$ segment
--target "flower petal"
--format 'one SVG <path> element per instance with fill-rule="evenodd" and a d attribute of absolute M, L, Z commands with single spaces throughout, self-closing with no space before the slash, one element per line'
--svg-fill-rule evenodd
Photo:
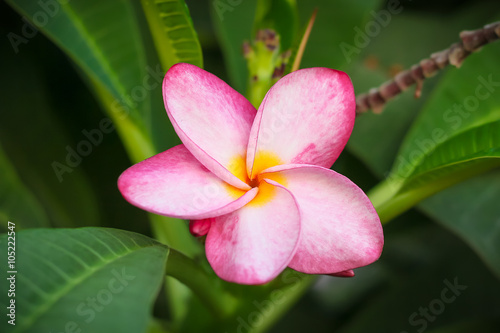
<path fill-rule="evenodd" d="M 207 258 L 217 275 L 225 280 L 242 284 L 262 284 L 270 281 L 274 278 L 286 267 L 293 256 L 300 236 L 300 214 L 293 196 L 284 188 L 273 181 L 263 180 L 258 188 L 262 191 L 273 190 L 273 197 L 265 202 L 257 196 L 255 201 L 234 212 L 224 216 L 217 217 L 213 221 L 206 240 L 206 250 Z"/>
<path fill-rule="evenodd" d="M 247 153 L 247 170 L 251 180 L 261 171 L 269 167 L 280 164 L 311 164 L 329 168 L 337 158 L 344 147 L 353 129 L 355 116 L 355 98 L 352 84 L 348 76 L 343 72 L 325 68 L 310 68 L 296 71 L 282 78 L 270 89 L 259 108 L 251 130 Z M 278 154 L 279 160 L 265 158 L 270 153 Z"/>
<path fill-rule="evenodd" d="M 163 87 L 163 94 L 166 110 L 175 130 L 186 147 L 202 164 L 222 179 L 232 185 L 244 189 L 250 188 L 245 182 L 246 174 L 245 161 L 247 144 L 251 126 L 256 113 L 255 108 L 241 95 L 224 82 L 215 76 L 193 65 L 181 63 L 171 67 L 164 78 Z"/>
<path fill-rule="evenodd" d="M 257 193 L 257 189 L 253 189 L 247 192 L 233 187 L 224 182 L 208 170 L 181 144 L 166 151 L 149 158 L 132 166 L 123 172 L 118 181 L 118 186 L 125 199 L 131 203 L 147 211 L 158 214 L 187 219 L 202 219 L 229 213 L 240 208 L 253 199 Z"/>
<path fill-rule="evenodd" d="M 281 179 L 286 182 L 286 186 L 295 197 L 301 213 L 301 239 L 294 258 L 290 262 L 289 267 L 302 272 L 313 274 L 329 274 L 342 272 L 370 264 L 378 259 L 381 253 L 383 245 L 383 230 L 378 216 L 372 204 L 364 192 L 347 178 L 331 170 L 317 166 L 303 165 L 286 165 L 268 169 L 260 176 L 272 179 Z"/>

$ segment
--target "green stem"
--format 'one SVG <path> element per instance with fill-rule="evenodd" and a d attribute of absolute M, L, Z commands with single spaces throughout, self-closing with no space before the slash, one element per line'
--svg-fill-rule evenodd
<path fill-rule="evenodd" d="M 149 214 L 149 218 L 151 222 L 153 231 L 159 241 L 180 252 L 191 258 L 196 256 L 202 254 L 202 249 L 200 245 L 196 240 L 189 232 L 187 222 L 179 219 L 153 214 Z"/>
<path fill-rule="evenodd" d="M 279 290 L 283 292 L 283 296 L 277 304 L 273 307 L 271 311 L 267 312 L 263 319 L 262 323 L 254 328 L 250 333 L 256 333 L 265 332 L 271 328 L 298 300 L 308 289 L 316 279 L 317 276 L 298 273 L 300 277 L 295 278 L 291 283 L 283 285 Z M 274 291 L 279 289 L 274 290 L 269 292 L 269 295 L 272 295 Z M 255 308 L 251 310 L 255 312 Z M 279 294 L 278 290 L 277 294 Z"/>
<path fill-rule="evenodd" d="M 178 280 L 191 289 L 214 315 L 219 318 L 224 318 L 232 313 L 237 301 L 233 296 L 217 287 L 219 278 L 209 276 L 195 261 L 180 253 L 171 249 L 167 263 L 166 274 Z"/>
<path fill-rule="evenodd" d="M 186 222 L 181 220 L 153 214 L 149 214 L 153 233 L 156 239 L 172 248 L 177 250 L 192 258 L 203 253 L 200 244 L 188 233 Z M 191 290 L 174 278 L 167 276 L 165 282 L 165 290 L 166 296 L 170 309 L 172 317 L 172 321 L 174 324 L 183 322 L 188 312 L 189 299 L 192 295 Z"/>
<path fill-rule="evenodd" d="M 153 214 L 149 214 L 153 233 L 156 239 L 172 248 L 182 252 L 191 258 L 199 253 L 201 249 L 195 247 L 193 243 L 194 239 L 189 233 L 185 234 L 186 231 L 185 226 L 186 222 L 179 220 Z M 165 281 L 165 292 L 167 301 L 171 312 L 172 320 L 174 326 L 178 323 L 182 322 L 187 314 L 188 310 L 189 299 L 192 295 L 191 291 L 183 284 L 171 277 L 166 276 Z M 169 235 L 178 235 L 178 237 L 172 237 Z"/>
<path fill-rule="evenodd" d="M 112 120 L 130 158 L 134 162 L 139 162 L 155 154 L 156 151 L 150 139 L 140 127 L 132 121 L 131 117 L 124 112 L 117 112 L 113 107 L 115 99 L 99 82 L 90 80 L 91 84 L 104 108 Z M 154 237 L 161 242 L 172 248 L 182 252 L 191 257 L 202 253 L 200 246 L 189 233 L 186 222 L 181 220 L 153 214 L 148 215 L 150 220 Z M 188 310 L 187 306 L 191 293 L 189 289 L 174 279 L 166 277 L 166 298 L 170 306 L 173 322 L 178 323 L 184 319 Z"/>

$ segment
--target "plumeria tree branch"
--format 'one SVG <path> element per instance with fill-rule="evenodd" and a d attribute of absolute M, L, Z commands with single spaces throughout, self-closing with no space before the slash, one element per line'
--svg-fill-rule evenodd
<path fill-rule="evenodd" d="M 500 39 L 500 21 L 486 25 L 481 29 L 470 31 L 462 31 L 460 34 L 461 41 L 452 45 L 448 48 L 439 52 L 433 53 L 429 58 L 421 60 L 419 63 L 414 65 L 409 69 L 399 73 L 393 79 L 386 82 L 376 88 L 372 88 L 369 92 L 358 95 L 356 102 L 356 111 L 357 115 L 364 113 L 371 109 L 375 113 L 380 113 L 388 101 L 409 88 L 414 84 L 416 84 L 415 98 L 420 97 L 422 87 L 424 79 L 434 76 L 441 69 L 448 65 L 452 65 L 458 68 L 470 54 L 479 50 L 482 46 Z"/>

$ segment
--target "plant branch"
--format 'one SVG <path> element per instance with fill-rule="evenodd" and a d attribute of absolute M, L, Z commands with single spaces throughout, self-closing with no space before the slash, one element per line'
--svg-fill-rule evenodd
<path fill-rule="evenodd" d="M 388 101 L 404 91 L 414 84 L 416 84 L 415 98 L 421 97 L 420 96 L 424 80 L 435 75 L 441 69 L 450 64 L 459 68 L 465 59 L 472 53 L 480 50 L 482 46 L 500 39 L 500 21 L 486 25 L 481 29 L 470 31 L 462 31 L 460 34 L 461 41 L 452 45 L 447 49 L 431 54 L 430 58 L 422 60 L 417 64 L 413 65 L 410 69 L 399 73 L 393 79 L 386 82 L 376 88 L 372 88 L 369 92 L 358 95 L 356 102 L 356 111 L 357 115 L 364 113 L 371 109 L 375 113 L 380 113 Z"/>

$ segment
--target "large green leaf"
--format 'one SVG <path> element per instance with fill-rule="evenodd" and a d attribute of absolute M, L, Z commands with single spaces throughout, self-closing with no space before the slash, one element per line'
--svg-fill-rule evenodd
<path fill-rule="evenodd" d="M 154 58 L 158 57 L 163 72 L 166 72 L 173 64 L 181 62 L 190 63 L 203 68 L 203 59 L 202 50 L 187 7 L 184 0 L 143 0 L 141 3 L 157 53 Z M 152 141 L 156 152 L 163 151 L 176 145 L 181 143 L 169 121 L 165 111 L 164 106 L 161 89 L 161 79 L 156 81 L 155 88 L 150 90 L 151 96 L 151 117 L 149 125 L 150 138 Z"/>
<path fill-rule="evenodd" d="M 104 2 L 93 0 L 94 1 L 54 3 L 53 15 L 47 23 L 39 28 L 83 70 L 84 77 L 100 102 L 114 123 L 132 160 L 138 162 L 158 152 L 152 141 L 152 132 L 168 132 L 168 122 L 164 111 L 159 108 L 151 110 L 151 94 L 154 90 L 161 98 L 160 88 L 164 73 L 160 66 L 147 66 L 144 49 L 139 33 L 139 29 L 131 3 L 127 1 L 113 0 Z M 24 0 L 7 2 L 32 21 L 39 12 L 39 5 L 34 1 Z M 158 122 L 153 120 L 159 114 L 165 117 L 165 127 L 158 127 Z M 188 234 L 187 228 L 183 225 L 176 229 L 177 233 Z M 177 234 L 169 234 L 168 239 L 177 239 Z M 168 142 L 161 147 L 169 146 Z M 185 248 L 179 248 L 182 252 Z M 155 112 L 154 117 L 151 112 Z"/>
<path fill-rule="evenodd" d="M 0 218 L 3 222 L 1 227 L 4 232 L 7 225 L 6 221 L 10 221 L 15 222 L 18 228 L 42 227 L 50 225 L 49 221 L 43 208 L 35 197 L 19 178 L 14 168 L 8 159 L 0 145 L 0 182 L 2 185 L 0 191 Z"/>
<path fill-rule="evenodd" d="M 133 116 L 141 120 L 138 110 L 142 108 L 142 118 L 147 118 L 149 110 L 140 106 L 149 100 L 141 96 L 139 90 L 147 73 L 144 49 L 139 34 L 136 19 L 129 1 L 111 0 L 105 2 L 96 0 L 80 1 L 51 2 L 52 7 L 48 6 L 46 11 L 42 11 L 38 2 L 31 0 L 22 0 L 18 1 L 8 0 L 9 4 L 35 24 L 42 17 L 47 17 L 46 24 L 41 24 L 39 28 L 74 61 L 92 79 L 102 84 L 105 89 L 109 91 L 115 100 Z"/>
<path fill-rule="evenodd" d="M 480 52 L 469 57 L 460 69 L 450 69 L 433 94 L 417 119 L 403 142 L 393 170 L 394 175 L 407 178 L 423 172 L 443 163 L 452 163 L 466 156 L 472 156 L 488 147 L 495 149 L 498 144 L 498 134 L 495 130 L 495 122 L 500 119 L 500 79 L 490 69 L 499 67 L 497 60 L 500 53 L 500 45 L 494 44 L 485 48 Z M 482 154 L 486 156 L 495 153 L 491 152 Z M 457 146 L 461 147 L 461 151 L 456 150 Z"/>
<path fill-rule="evenodd" d="M 160 86 L 164 73 L 159 64 L 150 66 L 146 62 L 145 49 L 139 34 L 140 30 L 131 3 L 127 1 L 114 0 L 103 2 L 95 0 L 83 2 L 52 2 L 49 12 L 50 17 L 45 24 L 40 25 L 40 30 L 46 35 L 74 61 L 81 70 L 81 74 L 95 93 L 115 125 L 131 158 L 136 161 L 149 157 L 156 151 L 151 140 L 154 122 L 151 112 L 151 91 Z M 35 25 L 41 13 L 38 2 L 27 0 L 7 2 Z"/>
<path fill-rule="evenodd" d="M 161 284 L 164 274 L 168 248 L 145 236 L 120 230 L 100 228 L 84 228 L 80 229 L 34 229 L 16 233 L 16 248 L 15 283 L 16 325 L 11 332 L 57 332 L 80 329 L 84 332 L 128 332 L 135 333 L 145 331 L 149 321 L 152 305 Z M 4 310 L 9 301 L 6 293 L 2 293 L 0 302 Z M 0 238 L 0 248 L 7 248 L 7 236 L 3 234 Z M 5 317 L 1 322 L 2 332 L 8 326 Z M 6 279 L 5 275 L 7 270 L 2 268 L 2 281 Z"/>
<path fill-rule="evenodd" d="M 181 62 L 190 63 L 199 67 L 203 67 L 203 60 L 201 47 L 192 23 L 189 12 L 184 0 L 142 0 L 141 2 L 152 34 L 156 49 L 164 70 L 168 70 L 173 64 Z"/>
<path fill-rule="evenodd" d="M 443 178 L 468 168 L 478 169 L 488 159 L 496 159 L 500 157 L 500 120 L 499 120 L 469 130 L 459 134 L 430 151 L 423 161 L 416 167 L 406 181 L 401 191 L 405 191 L 424 186 L 430 182 Z M 471 174 L 476 173 L 471 170 Z"/>

